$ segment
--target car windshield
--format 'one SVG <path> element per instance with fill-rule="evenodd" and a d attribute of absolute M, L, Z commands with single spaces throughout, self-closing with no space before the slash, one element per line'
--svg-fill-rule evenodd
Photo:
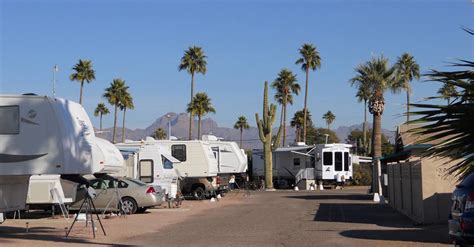
<path fill-rule="evenodd" d="M 459 187 L 464 187 L 469 188 L 474 187 L 474 173 L 471 174 L 464 179 L 458 186 Z"/>

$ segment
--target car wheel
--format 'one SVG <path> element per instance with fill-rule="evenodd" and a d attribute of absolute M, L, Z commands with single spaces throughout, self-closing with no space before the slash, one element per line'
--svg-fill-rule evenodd
<path fill-rule="evenodd" d="M 134 199 L 129 197 L 124 197 L 126 198 L 122 198 L 122 209 L 124 213 L 129 214 L 134 214 L 136 213 L 138 208 L 137 205 L 137 204 Z"/>
<path fill-rule="evenodd" d="M 192 194 L 194 198 L 194 199 L 198 200 L 202 200 L 205 199 L 205 192 L 203 188 L 202 187 L 198 187 L 194 189 Z"/>

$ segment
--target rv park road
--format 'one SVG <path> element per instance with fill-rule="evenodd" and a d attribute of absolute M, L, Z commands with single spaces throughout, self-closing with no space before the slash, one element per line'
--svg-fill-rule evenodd
<path fill-rule="evenodd" d="M 13 221 L 11 220 L 0 226 L 0 246 L 51 246 L 76 245 L 167 246 L 365 246 L 450 246 L 446 225 L 416 226 L 409 219 L 393 210 L 387 205 L 374 204 L 366 193 L 366 188 L 348 188 L 344 190 L 306 191 L 277 191 L 273 192 L 255 191 L 248 198 L 241 193 L 231 193 L 218 202 L 201 201 L 186 201 L 182 209 L 156 209 L 147 214 L 129 216 L 125 219 L 119 218 L 103 220 L 108 233 L 107 237 L 101 236 L 99 231 L 97 239 L 93 239 L 82 223 L 69 239 L 64 238 L 64 229 L 70 222 L 61 219 L 30 219 L 30 233 L 23 232 L 26 219 Z"/>

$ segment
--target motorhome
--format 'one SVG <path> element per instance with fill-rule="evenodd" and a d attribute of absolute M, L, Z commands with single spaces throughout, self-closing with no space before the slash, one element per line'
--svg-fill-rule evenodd
<path fill-rule="evenodd" d="M 0 95 L 0 212 L 4 212 L 24 209 L 27 198 L 28 188 L 28 182 L 31 175 L 54 174 L 77 176 L 75 175 L 115 172 L 123 167 L 123 159 L 118 150 L 108 141 L 98 138 L 94 134 L 93 127 L 87 114 L 80 104 L 64 99 L 33 95 Z"/>
<path fill-rule="evenodd" d="M 352 145 L 346 144 L 337 143 L 333 144 L 324 144 L 310 145 L 298 144 L 294 146 L 284 147 L 277 148 L 272 154 L 273 164 L 273 177 L 277 187 L 284 188 L 288 188 L 292 186 L 297 185 L 304 189 L 310 188 L 310 184 L 315 185 L 320 182 L 326 184 L 330 184 L 336 181 L 343 176 L 348 180 L 352 179 L 353 174 L 352 167 L 352 155 L 350 151 Z M 252 172 L 254 177 L 264 177 L 264 163 L 262 150 L 253 150 L 252 158 L 253 164 Z"/>
<path fill-rule="evenodd" d="M 176 163 L 175 168 L 181 178 L 180 185 L 181 192 L 184 194 L 190 194 L 197 199 L 201 199 L 212 194 L 219 192 L 220 188 L 217 180 L 218 170 L 218 164 L 210 145 L 208 142 L 196 140 L 185 141 L 179 140 L 159 140 L 155 142 L 160 144 L 175 158 L 181 162 L 177 164 Z"/>
<path fill-rule="evenodd" d="M 124 169 L 117 173 L 117 175 L 127 177 L 134 178 L 151 185 L 157 185 L 164 189 L 168 199 L 176 198 L 176 196 L 178 189 L 178 176 L 174 166 L 180 162 L 169 153 L 166 148 L 148 137 L 147 142 L 137 141 L 129 141 L 115 145 L 119 149 L 123 156 L 125 164 Z"/>

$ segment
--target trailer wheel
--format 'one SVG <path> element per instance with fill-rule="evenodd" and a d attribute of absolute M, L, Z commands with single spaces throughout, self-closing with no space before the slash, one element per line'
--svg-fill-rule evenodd
<path fill-rule="evenodd" d="M 194 199 L 198 200 L 202 200 L 205 199 L 205 191 L 202 187 L 198 187 L 194 189 L 192 193 Z"/>

